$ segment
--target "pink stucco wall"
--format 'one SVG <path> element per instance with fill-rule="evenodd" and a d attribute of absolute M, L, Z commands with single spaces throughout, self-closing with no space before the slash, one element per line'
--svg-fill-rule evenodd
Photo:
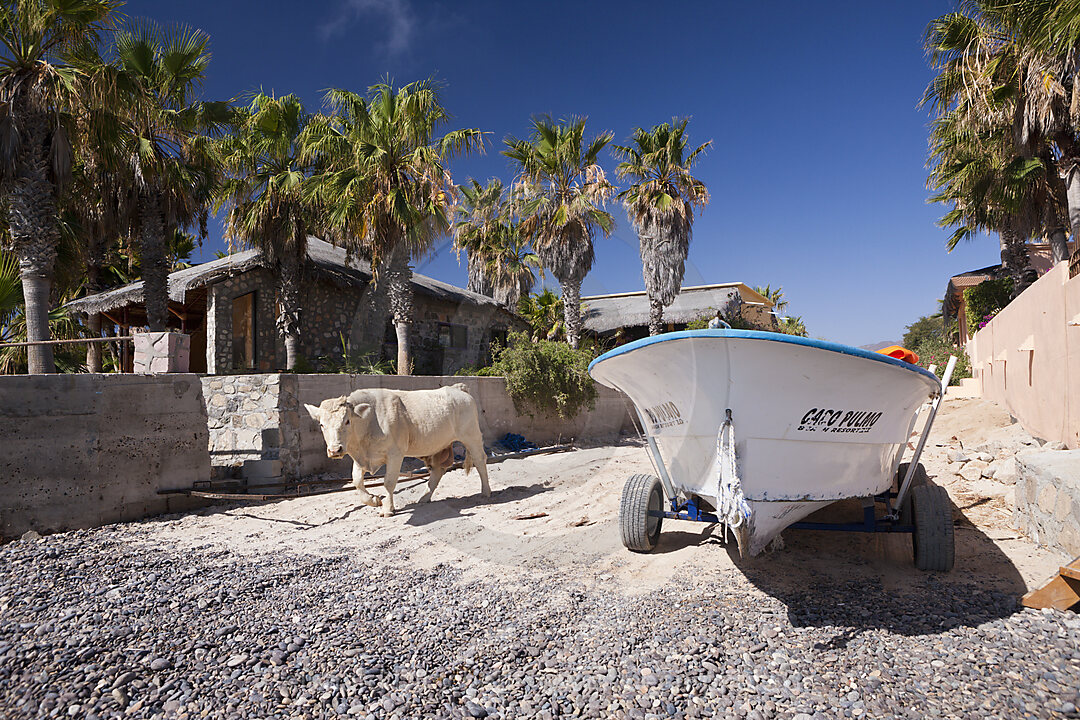
<path fill-rule="evenodd" d="M 1068 279 L 1068 263 L 1062 262 L 1045 274 L 1004 309 L 969 341 L 967 348 L 975 376 L 980 382 L 982 397 L 1001 404 L 1034 436 L 1050 441 L 1063 441 L 1070 449 L 1080 448 L 1080 276 Z"/>

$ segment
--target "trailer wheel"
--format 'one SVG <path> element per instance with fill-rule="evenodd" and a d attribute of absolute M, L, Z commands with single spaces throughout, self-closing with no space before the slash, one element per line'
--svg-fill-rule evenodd
<path fill-rule="evenodd" d="M 926 469 L 920 462 L 914 471 L 908 493 L 904 500 L 903 505 L 900 509 L 900 525 L 912 525 L 914 521 L 912 510 L 912 496 L 915 488 L 929 485 L 930 481 Z M 909 464 L 905 462 L 899 465 L 895 482 L 897 491 L 899 491 L 907 472 Z"/>
<path fill-rule="evenodd" d="M 654 476 L 645 474 L 637 474 L 629 477 L 624 486 L 621 498 L 619 518 L 622 541 L 625 547 L 636 552 L 651 552 L 658 543 L 663 518 L 650 514 L 654 512 L 662 512 L 664 508 L 664 494 L 660 480 Z"/>
<path fill-rule="evenodd" d="M 914 527 L 912 538 L 915 563 L 917 569 L 946 572 L 952 570 L 954 563 L 954 533 L 951 502 L 945 489 L 939 486 L 928 484 L 913 488 L 911 492 Z"/>

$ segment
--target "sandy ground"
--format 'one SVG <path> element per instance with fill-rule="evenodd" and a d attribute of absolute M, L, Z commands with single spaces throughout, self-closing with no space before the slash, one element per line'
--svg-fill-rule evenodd
<path fill-rule="evenodd" d="M 709 525 L 667 520 L 659 547 L 649 555 L 634 554 L 622 548 L 617 525 L 618 504 L 624 480 L 629 474 L 652 471 L 644 446 L 633 440 L 613 446 L 589 447 L 570 452 L 508 461 L 490 466 L 491 499 L 480 498 L 478 477 L 454 470 L 444 478 L 431 504 L 416 504 L 427 487 L 424 479 L 398 486 L 396 516 L 382 519 L 375 509 L 358 504 L 352 491 L 265 503 L 226 503 L 195 513 L 132 524 L 121 531 L 133 541 L 204 550 L 227 550 L 247 554 L 274 553 L 323 554 L 353 552 L 371 561 L 429 567 L 443 562 L 462 569 L 467 577 L 502 577 L 511 582 L 523 573 L 559 571 L 574 576 L 587 587 L 596 583 L 628 593 L 647 592 L 678 573 L 723 578 L 736 568 L 773 595 L 826 582 L 874 582 L 886 589 L 926 583 L 926 574 L 912 568 L 910 536 L 786 531 L 786 548 L 751 559 L 740 559 L 734 547 L 727 547 Z M 973 584 L 1019 594 L 1043 584 L 1067 558 L 1032 543 L 1012 528 L 1010 487 L 987 479 L 973 484 L 951 473 L 945 452 L 954 447 L 969 447 L 997 434 L 1013 432 L 1008 415 L 991 403 L 976 399 L 946 400 L 922 459 L 932 479 L 947 488 L 956 507 L 956 569 L 936 581 Z M 858 519 L 860 508 L 837 504 L 823 511 L 828 517 Z"/>

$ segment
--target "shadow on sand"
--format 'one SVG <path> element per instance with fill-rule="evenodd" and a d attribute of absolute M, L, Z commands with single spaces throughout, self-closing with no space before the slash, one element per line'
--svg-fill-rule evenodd
<path fill-rule="evenodd" d="M 909 636 L 939 633 L 958 626 L 974 626 L 1018 612 L 1018 598 L 1027 590 L 1020 572 L 996 544 L 954 507 L 956 546 L 955 569 L 949 573 L 930 573 L 914 568 L 910 534 L 877 534 L 790 530 L 784 532 L 784 549 L 741 558 L 734 538 L 724 543 L 714 525 L 687 532 L 688 522 L 666 525 L 656 552 L 673 552 L 689 546 L 724 544 L 733 563 L 756 588 L 785 604 L 790 622 L 796 627 L 835 627 L 836 635 L 818 649 L 839 648 L 865 631 L 880 629 Z M 840 522 L 858 519 L 862 511 L 858 501 L 837 503 L 808 518 L 816 521 Z"/>
<path fill-rule="evenodd" d="M 437 489 L 433 500 L 428 503 L 412 503 L 398 509 L 396 514 L 408 515 L 407 525 L 420 526 L 471 515 L 468 511 L 477 507 L 519 501 L 554 489 L 540 484 L 526 485 L 515 485 L 492 491 L 491 496 L 486 498 L 479 494 L 465 497 L 440 499 Z"/>

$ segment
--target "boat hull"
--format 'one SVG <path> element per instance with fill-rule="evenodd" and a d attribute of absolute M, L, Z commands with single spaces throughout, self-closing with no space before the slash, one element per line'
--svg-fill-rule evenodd
<path fill-rule="evenodd" d="M 684 493 L 718 503 L 717 435 L 730 409 L 741 490 L 751 512 L 739 539 L 744 552 L 756 554 L 786 527 L 836 500 L 877 495 L 890 487 L 920 407 L 941 389 L 938 379 L 921 368 L 853 348 L 772 333 L 730 330 L 708 330 L 666 334 L 629 344 L 599 357 L 589 368 L 594 380 L 626 393 L 637 406 L 647 433 L 655 439 L 673 485 Z"/>

